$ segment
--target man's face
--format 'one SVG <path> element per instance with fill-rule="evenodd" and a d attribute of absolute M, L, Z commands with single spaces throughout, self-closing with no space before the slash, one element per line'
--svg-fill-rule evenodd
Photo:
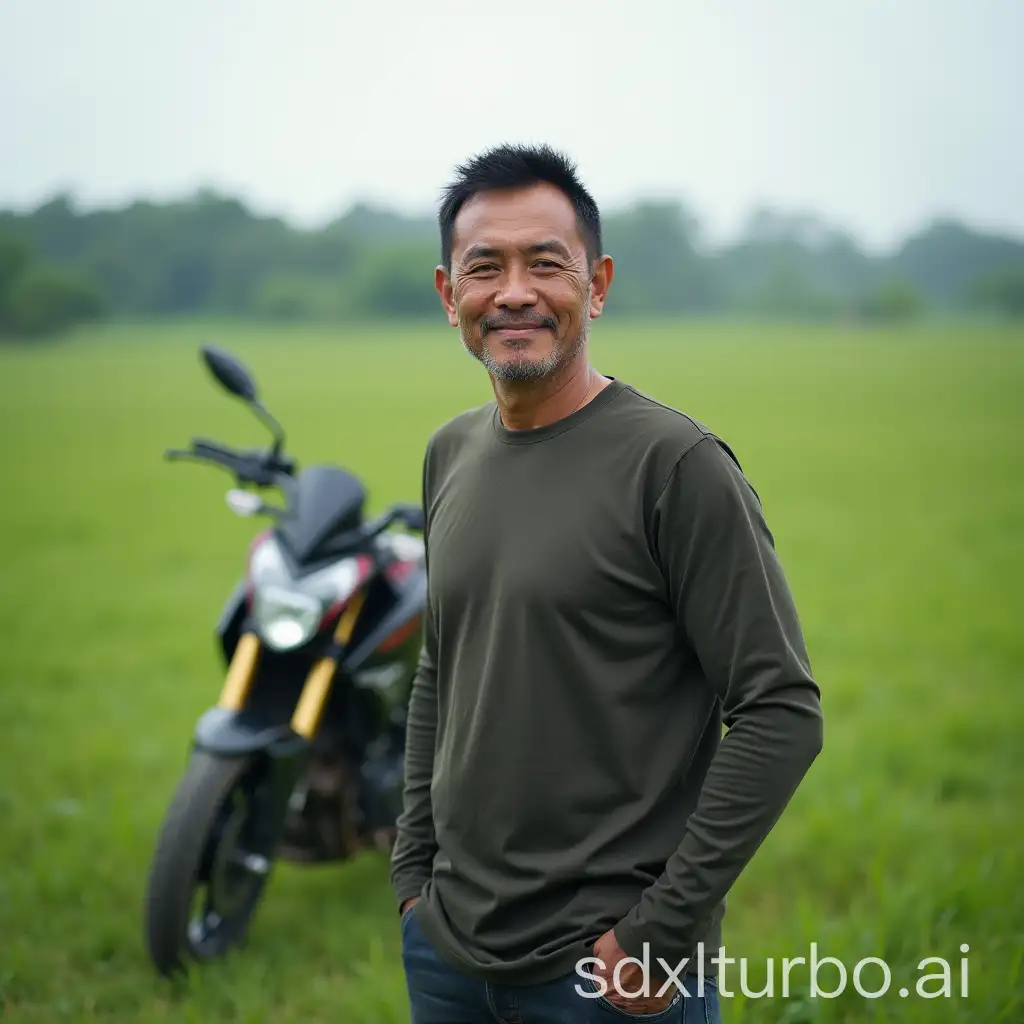
<path fill-rule="evenodd" d="M 458 326 L 466 349 L 484 364 L 493 378 L 508 381 L 531 381 L 546 378 L 571 361 L 586 345 L 590 319 L 600 315 L 611 276 L 611 258 L 603 257 L 591 267 L 570 199 L 558 189 L 545 183 L 520 189 L 482 192 L 467 202 L 458 212 L 453 231 L 451 273 L 437 267 L 436 284 L 452 326 Z"/>

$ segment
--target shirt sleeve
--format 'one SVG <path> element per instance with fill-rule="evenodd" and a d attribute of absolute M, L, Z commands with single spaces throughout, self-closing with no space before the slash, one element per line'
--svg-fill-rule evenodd
<path fill-rule="evenodd" d="M 397 836 L 390 861 L 390 879 L 399 907 L 405 900 L 419 895 L 431 875 L 433 861 L 437 848 L 434 828 L 431 795 L 437 722 L 437 640 L 434 619 L 428 592 L 423 615 L 423 644 L 412 684 L 407 717 L 404 768 L 403 810 L 397 821 Z M 429 505 L 428 496 L 430 449 L 428 444 L 423 473 L 424 535 L 426 554 L 426 567 L 429 578 Z"/>
<path fill-rule="evenodd" d="M 613 931 L 626 954 L 642 959 L 645 942 L 653 970 L 660 956 L 672 967 L 694 954 L 721 901 L 777 821 L 823 744 L 823 723 L 819 688 L 813 677 L 795 606 L 758 498 L 728 448 L 711 434 L 698 441 L 676 464 L 654 510 L 650 526 L 654 550 L 680 630 L 698 658 L 707 683 L 720 700 L 726 732 L 708 770 L 696 808 L 688 820 L 680 843 L 657 880 Z"/>

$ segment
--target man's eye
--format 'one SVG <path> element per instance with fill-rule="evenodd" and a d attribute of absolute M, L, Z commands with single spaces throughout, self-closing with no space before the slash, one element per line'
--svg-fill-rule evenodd
<path fill-rule="evenodd" d="M 498 269 L 495 264 L 476 264 L 469 268 L 468 273 L 473 274 L 478 274 L 482 272 L 492 272 Z"/>
<path fill-rule="evenodd" d="M 558 269 L 559 264 L 551 260 L 542 260 L 536 260 L 534 266 L 544 269 Z"/>

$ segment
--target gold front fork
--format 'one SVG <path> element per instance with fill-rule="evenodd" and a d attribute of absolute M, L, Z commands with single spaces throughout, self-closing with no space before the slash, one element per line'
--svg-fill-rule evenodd
<path fill-rule="evenodd" d="M 240 636 L 230 663 L 218 704 L 220 708 L 237 712 L 242 709 L 253 680 L 260 650 L 260 640 L 254 632 L 246 632 Z"/>
<path fill-rule="evenodd" d="M 333 680 L 338 658 L 327 655 L 315 664 L 308 675 L 291 720 L 291 726 L 294 732 L 308 740 L 312 738 L 319 724 Z M 364 591 L 358 591 L 351 599 L 341 615 L 334 636 L 337 643 L 343 648 L 349 641 L 364 600 Z"/>

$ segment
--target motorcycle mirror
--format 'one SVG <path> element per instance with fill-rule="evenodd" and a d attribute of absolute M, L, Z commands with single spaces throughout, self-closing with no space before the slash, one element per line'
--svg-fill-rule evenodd
<path fill-rule="evenodd" d="M 220 384 L 231 393 L 249 402 L 255 402 L 257 398 L 257 388 L 254 380 L 245 366 L 229 353 L 210 345 L 202 345 L 201 354 L 209 369 Z"/>
<path fill-rule="evenodd" d="M 217 380 L 226 390 L 248 402 L 250 406 L 271 431 L 274 436 L 272 455 L 276 458 L 281 454 L 285 439 L 284 433 L 279 423 L 263 406 L 258 397 L 255 380 L 244 365 L 228 352 L 208 344 L 201 347 L 203 359 Z"/>

